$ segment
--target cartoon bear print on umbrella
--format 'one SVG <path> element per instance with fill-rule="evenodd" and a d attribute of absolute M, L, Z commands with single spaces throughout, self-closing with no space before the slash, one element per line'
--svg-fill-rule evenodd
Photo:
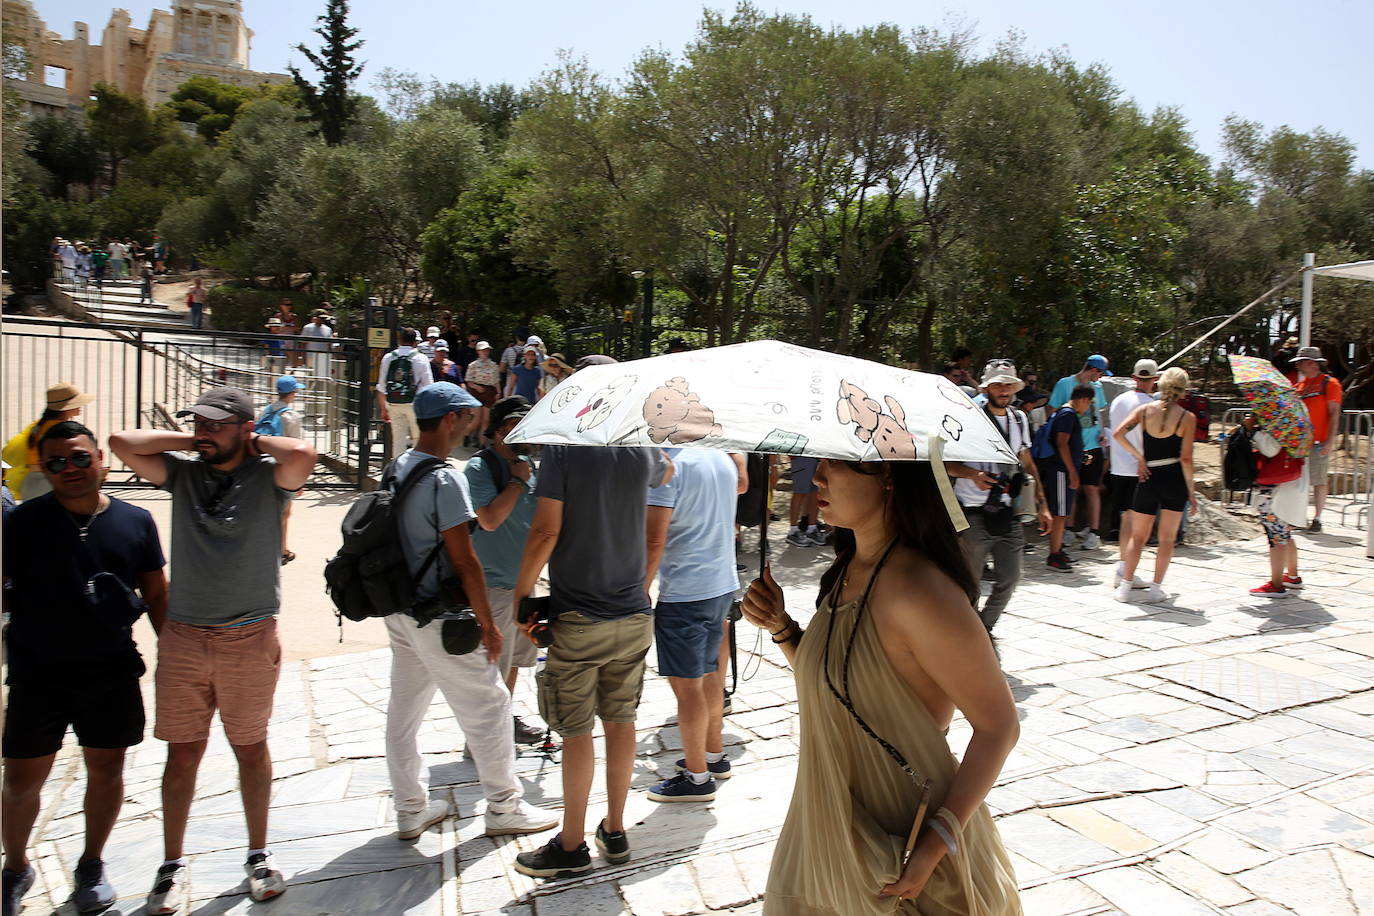
<path fill-rule="evenodd" d="M 720 435 L 723 428 L 715 422 L 713 411 L 701 404 L 699 396 L 692 392 L 686 379 L 677 376 L 653 390 L 646 399 L 643 408 L 643 415 L 649 430 L 648 435 L 652 442 L 678 445 Z"/>
<path fill-rule="evenodd" d="M 905 412 L 900 403 L 890 396 L 883 397 L 887 412 L 862 389 L 843 379 L 840 384 L 837 416 L 842 425 L 854 424 L 856 437 L 861 441 L 874 444 L 881 460 L 912 460 L 916 458 L 915 438 L 905 425 Z"/>

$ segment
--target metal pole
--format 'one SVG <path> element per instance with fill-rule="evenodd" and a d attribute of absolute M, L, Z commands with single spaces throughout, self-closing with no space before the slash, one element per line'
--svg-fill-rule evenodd
<path fill-rule="evenodd" d="M 647 358 L 652 355 L 651 349 L 653 336 L 653 271 L 651 269 L 646 271 L 642 281 L 643 293 L 642 326 L 642 337 L 641 344 L 643 356 Z"/>
<path fill-rule="evenodd" d="M 1300 345 L 1305 347 L 1311 345 L 1312 306 L 1313 298 L 1313 284 L 1314 276 L 1311 269 L 1315 266 L 1315 257 L 1313 253 L 1306 253 L 1304 257 L 1301 287 L 1301 312 Z"/>
<path fill-rule="evenodd" d="M 1285 287 L 1304 271 L 1300 270 L 1294 272 L 1240 310 L 1227 318 L 1210 331 L 1195 340 L 1186 347 L 1176 353 L 1160 364 L 1159 368 L 1163 369 L 1194 348 L 1251 309 L 1270 298 Z"/>

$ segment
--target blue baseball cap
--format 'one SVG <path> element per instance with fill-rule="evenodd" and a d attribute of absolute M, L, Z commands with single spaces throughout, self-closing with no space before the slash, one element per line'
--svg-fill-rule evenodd
<path fill-rule="evenodd" d="M 293 375 L 287 374 L 278 378 L 276 382 L 276 389 L 279 394 L 283 395 L 304 389 L 306 385 Z"/>
<path fill-rule="evenodd" d="M 1106 357 L 1099 354 L 1095 354 L 1088 357 L 1086 361 L 1087 366 L 1098 369 L 1104 372 L 1108 371 L 1108 361 Z"/>
<path fill-rule="evenodd" d="M 461 387 L 450 382 L 436 382 L 422 389 L 414 396 L 413 407 L 417 419 L 427 419 L 440 418 L 449 413 L 466 408 L 480 408 L 481 404 L 474 396 Z"/>

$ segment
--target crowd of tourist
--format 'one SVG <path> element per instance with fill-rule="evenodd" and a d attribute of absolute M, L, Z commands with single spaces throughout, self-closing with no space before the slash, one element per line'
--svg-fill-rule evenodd
<path fill-rule="evenodd" d="M 381 360 L 374 396 L 392 444 L 384 480 L 414 603 L 384 619 L 392 660 L 385 743 L 398 836 L 412 839 L 452 814 L 448 801 L 431 801 L 416 736 L 437 690 L 464 732 L 485 800 L 484 829 L 491 836 L 557 831 L 540 847 L 517 855 L 515 869 L 534 877 L 574 877 L 593 868 L 589 835 L 603 861 L 620 865 L 633 855 L 625 811 L 636 756 L 635 720 L 650 648 L 677 701 L 682 759 L 646 792 L 656 802 L 710 803 L 733 773 L 721 739 L 728 619 L 737 600 L 744 619 L 766 630 L 795 670 L 802 729 L 797 783 L 768 882 L 765 912 L 891 913 L 897 900 L 938 899 L 946 912 L 1019 913 L 1015 878 L 984 800 L 1018 738 L 1017 712 L 989 635 L 1010 604 L 1037 533 L 1047 539 L 1047 569 L 1072 574 L 1074 553 L 1100 550 L 1114 515 L 1121 517 L 1114 595 L 1121 602 L 1158 602 L 1185 513 L 1195 509 L 1193 448 L 1198 429 L 1186 372 L 1140 357 L 1122 394 L 1106 399 L 1107 358 L 1093 353 L 1046 391 L 1007 359 L 989 359 L 975 378 L 969 352 L 956 353 L 942 374 L 971 391 L 1016 462 L 860 462 L 791 458 L 788 550 L 832 546 L 835 557 L 819 583 L 817 610 L 804 632 L 768 570 L 742 590 L 735 558 L 740 504 L 754 473 L 745 456 L 700 449 L 512 445 L 509 433 L 554 384 L 610 357 L 589 355 L 573 363 L 519 327 L 494 361 L 491 341 L 444 323 L 405 330 Z M 270 845 L 271 758 L 268 729 L 281 658 L 277 630 L 291 501 L 307 481 L 318 456 L 301 437 L 296 368 L 329 354 L 332 320 L 326 305 L 302 328 L 288 299 L 273 314 L 266 358 L 281 369 L 274 402 L 257 405 L 239 388 L 211 387 L 178 414 L 188 431 L 127 430 L 110 434 L 107 448 L 138 476 L 170 492 L 175 573 L 167 580 L 160 536 L 149 513 L 103 492 L 107 453 L 79 413 L 94 398 L 66 382 L 50 387 L 43 415 L 7 442 L 4 560 L 10 693 L 4 732 L 4 910 L 13 913 L 35 876 L 27 850 L 44 783 L 69 727 L 77 733 L 87 773 L 86 845 L 75 871 L 73 901 L 82 912 L 108 906 L 115 896 L 102 855 L 121 806 L 124 753 L 144 740 L 143 662 L 131 625 L 146 613 L 157 637 L 153 735 L 168 745 L 162 785 L 163 855 L 146 902 L 146 913 L 173 914 L 185 907 L 188 815 L 213 716 L 218 713 L 238 767 L 247 832 L 246 874 L 250 898 L 263 903 L 289 890 Z M 1339 424 L 1340 390 L 1316 348 L 1300 348 L 1289 361 L 1316 430 L 1317 450 L 1307 462 L 1290 457 L 1253 417 L 1245 421 L 1260 465 L 1260 518 L 1270 545 L 1271 577 L 1251 594 L 1279 598 L 1302 586 L 1292 529 L 1319 529 L 1327 446 Z M 546 731 L 514 714 L 511 698 L 521 671 L 537 667 L 540 717 L 562 740 L 562 812 L 531 805 L 514 770 L 518 746 L 546 741 Z M 591 815 L 595 727 L 605 738 L 604 808 Z M 951 756 L 944 734 L 957 708 L 975 735 L 961 761 Z M 948 474 L 969 527 L 957 532 L 936 476 Z M 889 835 L 907 835 L 912 812 L 929 808 L 899 861 L 891 861 Z M 81 608 L 94 625 L 73 630 L 51 607 Z M 465 442 L 477 450 L 462 469 L 447 462 Z M 783 470 L 778 459 L 757 470 L 766 481 Z M 1306 519 L 1308 487 L 1316 492 L 1316 518 Z M 1142 575 L 1153 532 L 1153 573 Z M 549 594 L 535 594 L 545 568 Z"/>

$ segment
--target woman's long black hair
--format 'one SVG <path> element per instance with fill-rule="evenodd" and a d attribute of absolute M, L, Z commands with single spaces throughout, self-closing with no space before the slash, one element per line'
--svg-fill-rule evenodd
<path fill-rule="evenodd" d="M 889 528 L 899 544 L 918 550 L 958 585 L 976 606 L 979 588 L 945 505 L 930 462 L 901 461 L 897 462 L 844 462 L 848 467 L 858 473 L 874 476 L 886 473 L 891 485 L 886 507 Z M 817 605 L 828 595 L 855 553 L 855 537 L 850 529 L 835 527 L 836 561 L 822 576 Z"/>

